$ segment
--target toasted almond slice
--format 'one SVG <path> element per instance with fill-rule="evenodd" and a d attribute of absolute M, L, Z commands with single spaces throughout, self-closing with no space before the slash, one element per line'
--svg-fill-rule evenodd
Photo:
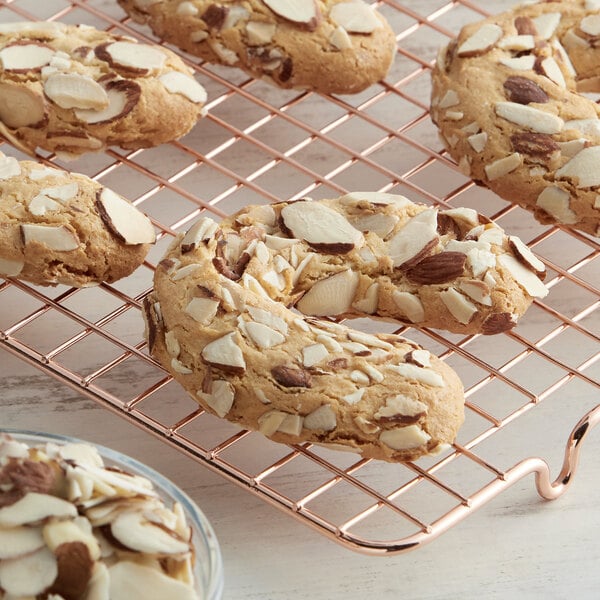
<path fill-rule="evenodd" d="M 399 217 L 395 215 L 388 215 L 381 213 L 370 214 L 360 215 L 350 220 L 351 224 L 357 229 L 365 233 L 368 232 L 372 232 L 385 239 L 393 230 L 395 226 L 399 221 Z"/>
<path fill-rule="evenodd" d="M 395 450 L 403 450 L 416 448 L 425 444 L 432 438 L 416 424 L 403 427 L 382 431 L 379 437 L 380 442 Z"/>
<path fill-rule="evenodd" d="M 164 574 L 159 570 L 129 561 L 123 560 L 108 568 L 110 581 L 109 588 L 109 600 L 131 600 L 136 597 L 149 599 L 154 598 L 159 599 L 197 600 L 198 596 L 194 589 L 190 586 Z"/>
<path fill-rule="evenodd" d="M 260 348 L 264 349 L 273 347 L 283 343 L 287 339 L 281 333 L 263 324 L 254 322 L 249 322 L 245 324 L 245 328 L 252 341 Z"/>
<path fill-rule="evenodd" d="M 159 76 L 159 80 L 170 93 L 183 95 L 191 101 L 198 104 L 204 104 L 207 99 L 207 93 L 203 86 L 190 76 L 178 71 L 170 71 Z"/>
<path fill-rule="evenodd" d="M 48 211 L 53 211 L 61 209 L 61 205 L 57 202 L 46 196 L 42 194 L 38 194 L 38 195 L 32 198 L 28 205 L 28 209 L 31 214 L 38 216 L 43 216 Z"/>
<path fill-rule="evenodd" d="M 108 107 L 109 101 L 106 90 L 98 83 L 90 77 L 73 73 L 59 73 L 51 74 L 44 83 L 44 91 L 47 97 L 62 108 L 69 109 L 73 108 L 101 110 Z"/>
<path fill-rule="evenodd" d="M 509 254 L 498 255 L 498 263 L 508 271 L 514 278 L 525 290 L 531 296 L 541 298 L 545 297 L 550 292 L 540 280 L 536 273 L 525 266 L 518 260 Z"/>
<path fill-rule="evenodd" d="M 19 161 L 15 158 L 2 155 L 0 158 L 0 180 L 9 179 L 21 175 L 21 167 Z"/>
<path fill-rule="evenodd" d="M 232 385 L 228 382 L 224 380 L 217 380 L 212 382 L 212 387 L 210 393 L 198 392 L 198 396 L 208 404 L 215 412 L 218 416 L 222 418 L 226 416 L 232 407 L 235 397 L 235 391 Z"/>
<path fill-rule="evenodd" d="M 473 34 L 459 46 L 457 52 L 458 56 L 473 56 L 484 53 L 493 47 L 496 43 L 503 35 L 503 31 L 501 27 L 495 24 L 484 24 Z"/>
<path fill-rule="evenodd" d="M 296 308 L 305 314 L 316 316 L 324 316 L 329 315 L 333 316 L 342 314 L 350 308 L 357 290 L 359 279 L 359 274 L 347 268 L 346 270 L 316 282 L 300 300 L 296 303 Z"/>
<path fill-rule="evenodd" d="M 21 43 L 5 46 L 0 52 L 0 60 L 5 71 L 24 72 L 41 69 L 45 65 L 49 64 L 55 52 L 52 48 L 43 45 L 39 43 Z"/>
<path fill-rule="evenodd" d="M 29 492 L 18 501 L 6 507 L 0 508 L 0 527 L 14 527 L 22 525 L 38 523 L 50 517 L 64 518 L 77 516 L 77 509 L 73 504 L 57 497 L 46 494 L 42 494 L 35 492 Z"/>
<path fill-rule="evenodd" d="M 278 15 L 295 23 L 301 24 L 311 31 L 315 29 L 320 19 L 320 13 L 315 0 L 263 0 L 264 4 L 270 8 L 274 12 Z"/>
<path fill-rule="evenodd" d="M 15 597 L 32 597 L 47 591 L 58 575 L 58 568 L 56 559 L 53 553 L 45 547 L 35 552 L 13 559 L 0 561 L 0 587 L 5 593 Z"/>
<path fill-rule="evenodd" d="M 326 404 L 321 406 L 306 416 L 303 424 L 304 428 L 311 430 L 319 430 L 330 431 L 335 429 L 337 423 L 336 414 L 330 405 Z"/>
<path fill-rule="evenodd" d="M 478 311 L 477 306 L 475 305 L 463 295 L 453 288 L 449 288 L 440 292 L 440 298 L 450 313 L 462 324 L 469 324 L 473 317 Z"/>
<path fill-rule="evenodd" d="M 106 123 L 124 117 L 134 109 L 138 102 L 141 94 L 141 89 L 136 82 L 129 80 L 117 80 L 109 82 L 106 86 L 106 91 L 108 99 L 108 106 L 102 110 L 80 109 L 75 109 L 75 113 L 78 119 L 92 125 Z"/>
<path fill-rule="evenodd" d="M 412 260 L 419 256 L 438 241 L 437 227 L 437 209 L 426 209 L 409 220 L 387 243 L 387 252 L 393 262 L 394 267 L 399 267 L 408 266 Z"/>
<path fill-rule="evenodd" d="M 192 298 L 186 307 L 184 312 L 191 316 L 194 320 L 203 325 L 209 325 L 214 318 L 220 305 L 220 301 L 207 298 L 196 297 L 198 298 Z"/>
<path fill-rule="evenodd" d="M 24 267 L 24 260 L 20 259 L 14 259 L 0 258 L 0 276 L 6 276 L 11 277 L 19 275 Z"/>
<path fill-rule="evenodd" d="M 211 342 L 204 347 L 201 353 L 203 359 L 208 363 L 217 367 L 236 372 L 245 372 L 246 366 L 243 354 L 236 340 L 236 333 L 232 332 L 221 337 Z"/>
<path fill-rule="evenodd" d="M 249 46 L 259 46 L 269 44 L 272 40 L 275 34 L 277 26 L 275 23 L 269 23 L 257 21 L 249 21 L 246 25 L 246 33 Z"/>
<path fill-rule="evenodd" d="M 401 314 L 409 321 L 415 323 L 423 321 L 425 317 L 424 307 L 419 297 L 413 293 L 394 290 L 392 297 Z"/>
<path fill-rule="evenodd" d="M 167 530 L 146 519 L 140 511 L 125 511 L 118 515 L 110 526 L 112 535 L 124 546 L 134 551 L 150 554 L 180 554 L 188 552 L 190 548 L 188 543 L 180 539 L 174 531 Z"/>
<path fill-rule="evenodd" d="M 10 559 L 25 555 L 38 550 L 44 546 L 44 541 L 41 528 L 37 527 L 30 527 L 18 526 L 10 528 L 0 528 L 0 560 Z"/>
<path fill-rule="evenodd" d="M 600 171 L 597 167 L 600 159 L 600 146 L 590 146 L 583 149 L 564 165 L 555 172 L 558 179 L 573 179 L 577 188 L 590 188 L 600 185 Z"/>
<path fill-rule="evenodd" d="M 73 231 L 68 227 L 63 225 L 59 226 L 51 226 L 32 224 L 21 224 L 21 232 L 25 246 L 30 243 L 41 243 L 56 251 L 71 251 L 79 248 L 79 240 Z"/>
<path fill-rule="evenodd" d="M 293 237 L 305 240 L 309 244 L 318 251 L 334 254 L 343 254 L 362 244 L 364 240 L 362 233 L 352 226 L 343 215 L 320 203 L 307 201 L 299 201 L 286 205 L 281 212 L 281 216 L 284 226 L 291 232 Z"/>
<path fill-rule="evenodd" d="M 498 116 L 518 125 L 522 126 L 539 133 L 554 134 L 559 133 L 564 128 L 564 122 L 561 118 L 554 114 L 537 109 L 530 106 L 513 102 L 497 102 L 495 106 L 495 111 Z"/>
<path fill-rule="evenodd" d="M 331 9 L 329 15 L 332 21 L 343 28 L 348 32 L 366 34 L 371 33 L 375 30 L 384 27 L 371 6 L 365 2 L 353 0 L 349 2 L 341 2 L 334 5 Z"/>
<path fill-rule="evenodd" d="M 146 73 L 147 72 L 157 70 L 162 68 L 167 58 L 166 54 L 161 50 L 156 47 L 144 44 L 128 41 L 118 41 L 100 46 L 95 49 L 96 54 L 100 60 L 104 60 L 112 66 L 116 68 L 120 67 Z"/>
<path fill-rule="evenodd" d="M 97 193 L 96 206 L 99 214 L 107 228 L 120 240 L 128 245 L 154 243 L 156 238 L 154 228 L 149 218 L 123 198 L 108 188 L 103 188 Z"/>
<path fill-rule="evenodd" d="M 523 263 L 543 279 L 546 271 L 544 263 L 539 259 L 535 255 L 525 243 L 519 238 L 515 236 L 508 236 L 509 244 L 516 255 Z"/>
<path fill-rule="evenodd" d="M 35 126 L 44 120 L 45 116 L 45 109 L 43 99 L 41 95 L 23 86 L 6 82 L 0 82 L 0 120 L 7 126 L 11 128 L 17 128 L 31 126 Z"/>
<path fill-rule="evenodd" d="M 555 186 L 548 186 L 540 193 L 536 201 L 536 206 L 542 209 L 557 221 L 566 224 L 572 224 L 576 223 L 578 219 L 576 214 L 570 207 L 570 195 L 567 191 Z"/>
<path fill-rule="evenodd" d="M 557 12 L 546 13 L 532 19 L 539 37 L 543 39 L 549 39 L 554 33 L 562 18 L 562 14 Z"/>

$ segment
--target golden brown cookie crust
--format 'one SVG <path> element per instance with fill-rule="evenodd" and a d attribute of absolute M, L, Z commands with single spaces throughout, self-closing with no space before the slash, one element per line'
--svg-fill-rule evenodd
<path fill-rule="evenodd" d="M 96 285 L 102 282 L 113 282 L 132 273 L 144 260 L 155 238 L 154 229 L 149 219 L 131 204 L 107 188 L 83 175 L 65 172 L 30 161 L 20 161 L 0 154 L 0 276 L 10 276 L 41 285 L 63 284 L 78 287 Z"/>
<path fill-rule="evenodd" d="M 133 149 L 155 146 L 180 137 L 191 129 L 203 113 L 206 93 L 181 60 L 172 52 L 162 47 L 142 44 L 133 39 L 114 35 L 86 26 L 73 26 L 55 22 L 0 24 L 0 60 L 4 68 L 0 73 L 0 133 L 21 150 L 32 155 L 37 147 L 53 152 L 76 156 L 89 151 L 98 151 L 110 145 Z"/>
<path fill-rule="evenodd" d="M 148 24 L 156 35 L 209 62 L 239 67 L 254 77 L 263 78 L 283 88 L 308 89 L 327 94 L 356 94 L 386 76 L 396 51 L 395 35 L 384 17 L 361 0 L 297 0 L 282 2 L 278 0 L 243 0 L 235 3 L 206 0 L 119 0 L 119 4 L 136 20 Z"/>
<path fill-rule="evenodd" d="M 570 0 L 562 2 L 546 2 L 524 6 L 467 26 L 440 54 L 432 74 L 433 82 L 431 113 L 447 149 L 464 173 L 501 196 L 529 210 L 543 223 L 565 224 L 595 236 L 600 235 L 599 171 L 597 165 L 600 158 L 600 109 L 596 103 L 577 92 L 600 91 L 600 56 L 596 41 L 600 32 L 600 3 L 594 0 Z"/>

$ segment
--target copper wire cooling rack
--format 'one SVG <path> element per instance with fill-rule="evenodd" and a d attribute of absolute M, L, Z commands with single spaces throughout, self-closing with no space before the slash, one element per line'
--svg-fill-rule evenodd
<path fill-rule="evenodd" d="M 400 553 L 429 542 L 528 474 L 534 474 L 538 493 L 548 499 L 559 497 L 571 482 L 583 438 L 599 420 L 600 248 L 595 240 L 574 231 L 539 225 L 528 213 L 475 186 L 462 175 L 443 151 L 428 115 L 429 71 L 437 51 L 463 24 L 515 4 L 497 1 L 387 0 L 378 5 L 397 33 L 398 55 L 387 80 L 354 97 L 323 97 L 313 93 L 278 90 L 233 69 L 216 67 L 182 54 L 209 93 L 208 115 L 184 139 L 158 148 L 131 152 L 112 150 L 66 163 L 54 155 L 40 154 L 40 160 L 87 174 L 129 198 L 151 216 L 161 235 L 145 264 L 134 275 L 116 284 L 84 289 L 42 288 L 12 280 L 0 281 L 0 339 L 2 347 L 188 455 L 190 459 L 213 470 L 348 548 L 374 554 Z M 442 357 L 461 375 L 467 393 L 466 421 L 454 446 L 440 456 L 405 464 L 388 464 L 305 444 L 291 447 L 274 443 L 203 412 L 147 354 L 139 305 L 152 286 L 152 271 L 173 236 L 203 213 L 227 214 L 246 204 L 307 196 L 322 198 L 365 189 L 395 192 L 424 203 L 474 207 L 526 241 L 547 266 L 550 293 L 543 302 L 536 302 L 514 330 L 496 337 L 460 336 L 407 328 L 398 330 Z M 113 0 L 17 0 L 0 2 L 0 21 L 43 19 L 86 24 L 156 42 L 149 30 L 128 20 Z M 394 331 L 394 325 L 361 321 L 357 325 Z M 25 159 L 6 143 L 0 151 Z"/>

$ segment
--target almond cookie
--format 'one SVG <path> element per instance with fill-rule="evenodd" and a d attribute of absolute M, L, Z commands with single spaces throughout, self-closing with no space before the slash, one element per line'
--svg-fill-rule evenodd
<path fill-rule="evenodd" d="M 397 335 L 367 334 L 339 324 L 301 315 L 272 300 L 260 282 L 247 272 L 236 278 L 222 268 L 224 247 L 235 244 L 229 232 L 205 217 L 176 239 L 155 271 L 155 290 L 143 302 L 149 351 L 205 410 L 261 433 L 275 441 L 287 443 L 311 442 L 387 461 L 411 460 L 426 454 L 435 453 L 452 443 L 464 418 L 464 396 L 461 382 L 451 367 L 416 344 Z M 245 249 L 234 268 L 250 267 L 272 253 L 264 242 L 266 234 L 253 224 L 238 238 Z"/>
<path fill-rule="evenodd" d="M 464 334 L 494 334 L 511 329 L 536 297 L 542 298 L 549 292 L 541 280 L 545 274 L 545 266 L 518 237 L 506 235 L 501 228 L 472 209 L 460 208 L 445 210 L 414 203 L 402 196 L 369 192 L 355 192 L 334 200 L 283 202 L 272 205 L 247 207 L 221 223 L 223 238 L 218 248 L 214 266 L 226 277 L 250 282 L 274 300 L 308 315 L 340 318 L 374 316 Z"/>
<path fill-rule="evenodd" d="M 138 43 L 135 39 L 117 36 L 84 25 L 72 26 L 56 22 L 0 23 L 0 133 L 22 151 L 33 155 L 37 147 L 68 156 L 76 156 L 88 151 L 98 151 L 110 145 L 133 149 L 155 146 L 180 137 L 189 131 L 201 116 L 206 98 L 205 90 L 190 74 L 189 70 L 175 54 L 165 48 Z"/>
<path fill-rule="evenodd" d="M 0 276 L 9 276 L 43 285 L 63 284 L 80 287 L 115 281 L 133 272 L 143 261 L 155 239 L 154 229 L 149 219 L 130 203 L 111 190 L 81 174 L 69 173 L 29 161 L 18 162 L 15 158 L 0 155 Z"/>
<path fill-rule="evenodd" d="M 600 92 L 600 56 L 597 42 L 600 35 L 600 2 L 596 0 L 572 0 L 530 4 L 467 26 L 440 54 L 432 74 L 433 82 L 431 113 L 447 149 L 464 173 L 504 198 L 531 211 L 540 222 L 564 224 L 595 236 L 600 236 L 600 171 L 597 167 L 600 157 L 600 108 L 594 101 L 577 92 Z"/>
<path fill-rule="evenodd" d="M 239 67 L 255 78 L 262 78 L 283 88 L 308 89 L 327 94 L 347 94 L 359 92 L 386 76 L 396 52 L 395 36 L 384 17 L 362 0 L 242 0 L 238 2 L 205 0 L 117 0 L 126 12 L 138 22 L 147 23 L 156 35 L 209 62 Z"/>

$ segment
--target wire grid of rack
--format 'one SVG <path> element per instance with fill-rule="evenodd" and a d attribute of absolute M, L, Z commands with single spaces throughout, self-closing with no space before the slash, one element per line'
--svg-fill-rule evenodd
<path fill-rule="evenodd" d="M 567 229 L 540 225 L 527 213 L 465 179 L 444 152 L 428 115 L 429 71 L 437 50 L 466 23 L 515 3 L 431 0 L 399 2 L 388 0 L 377 5 L 397 33 L 398 55 L 387 80 L 353 97 L 323 97 L 313 93 L 277 90 L 236 70 L 213 66 L 180 53 L 209 92 L 208 114 L 184 139 L 158 148 L 129 152 L 113 149 L 65 163 L 57 156 L 40 153 L 40 160 L 89 175 L 131 199 L 154 220 L 160 238 L 143 266 L 133 275 L 113 285 L 82 289 L 38 287 L 15 280 L 0 281 L 0 342 L 4 348 L 179 450 L 343 545 L 365 553 L 390 554 L 410 550 L 432 540 L 522 478 L 534 472 L 539 494 L 545 498 L 557 498 L 571 482 L 582 440 L 599 420 L 600 355 L 598 348 L 600 325 L 600 247 L 595 239 Z M 547 265 L 550 294 L 543 302 L 536 301 L 514 331 L 494 337 L 462 336 L 360 321 L 357 326 L 401 332 L 445 359 L 462 377 L 466 392 L 466 420 L 454 446 L 441 455 L 405 464 L 387 464 L 308 444 L 285 446 L 204 413 L 147 354 L 139 305 L 152 286 L 152 271 L 171 239 L 204 212 L 221 217 L 247 204 L 307 196 L 321 199 L 360 188 L 403 194 L 420 203 L 474 207 L 526 241 Z M 43 19 L 87 24 L 157 43 L 148 29 L 131 22 L 112 0 L 46 0 L 0 1 L 0 21 Z M 22 159 L 20 153 L 4 143 L 0 150 Z"/>

